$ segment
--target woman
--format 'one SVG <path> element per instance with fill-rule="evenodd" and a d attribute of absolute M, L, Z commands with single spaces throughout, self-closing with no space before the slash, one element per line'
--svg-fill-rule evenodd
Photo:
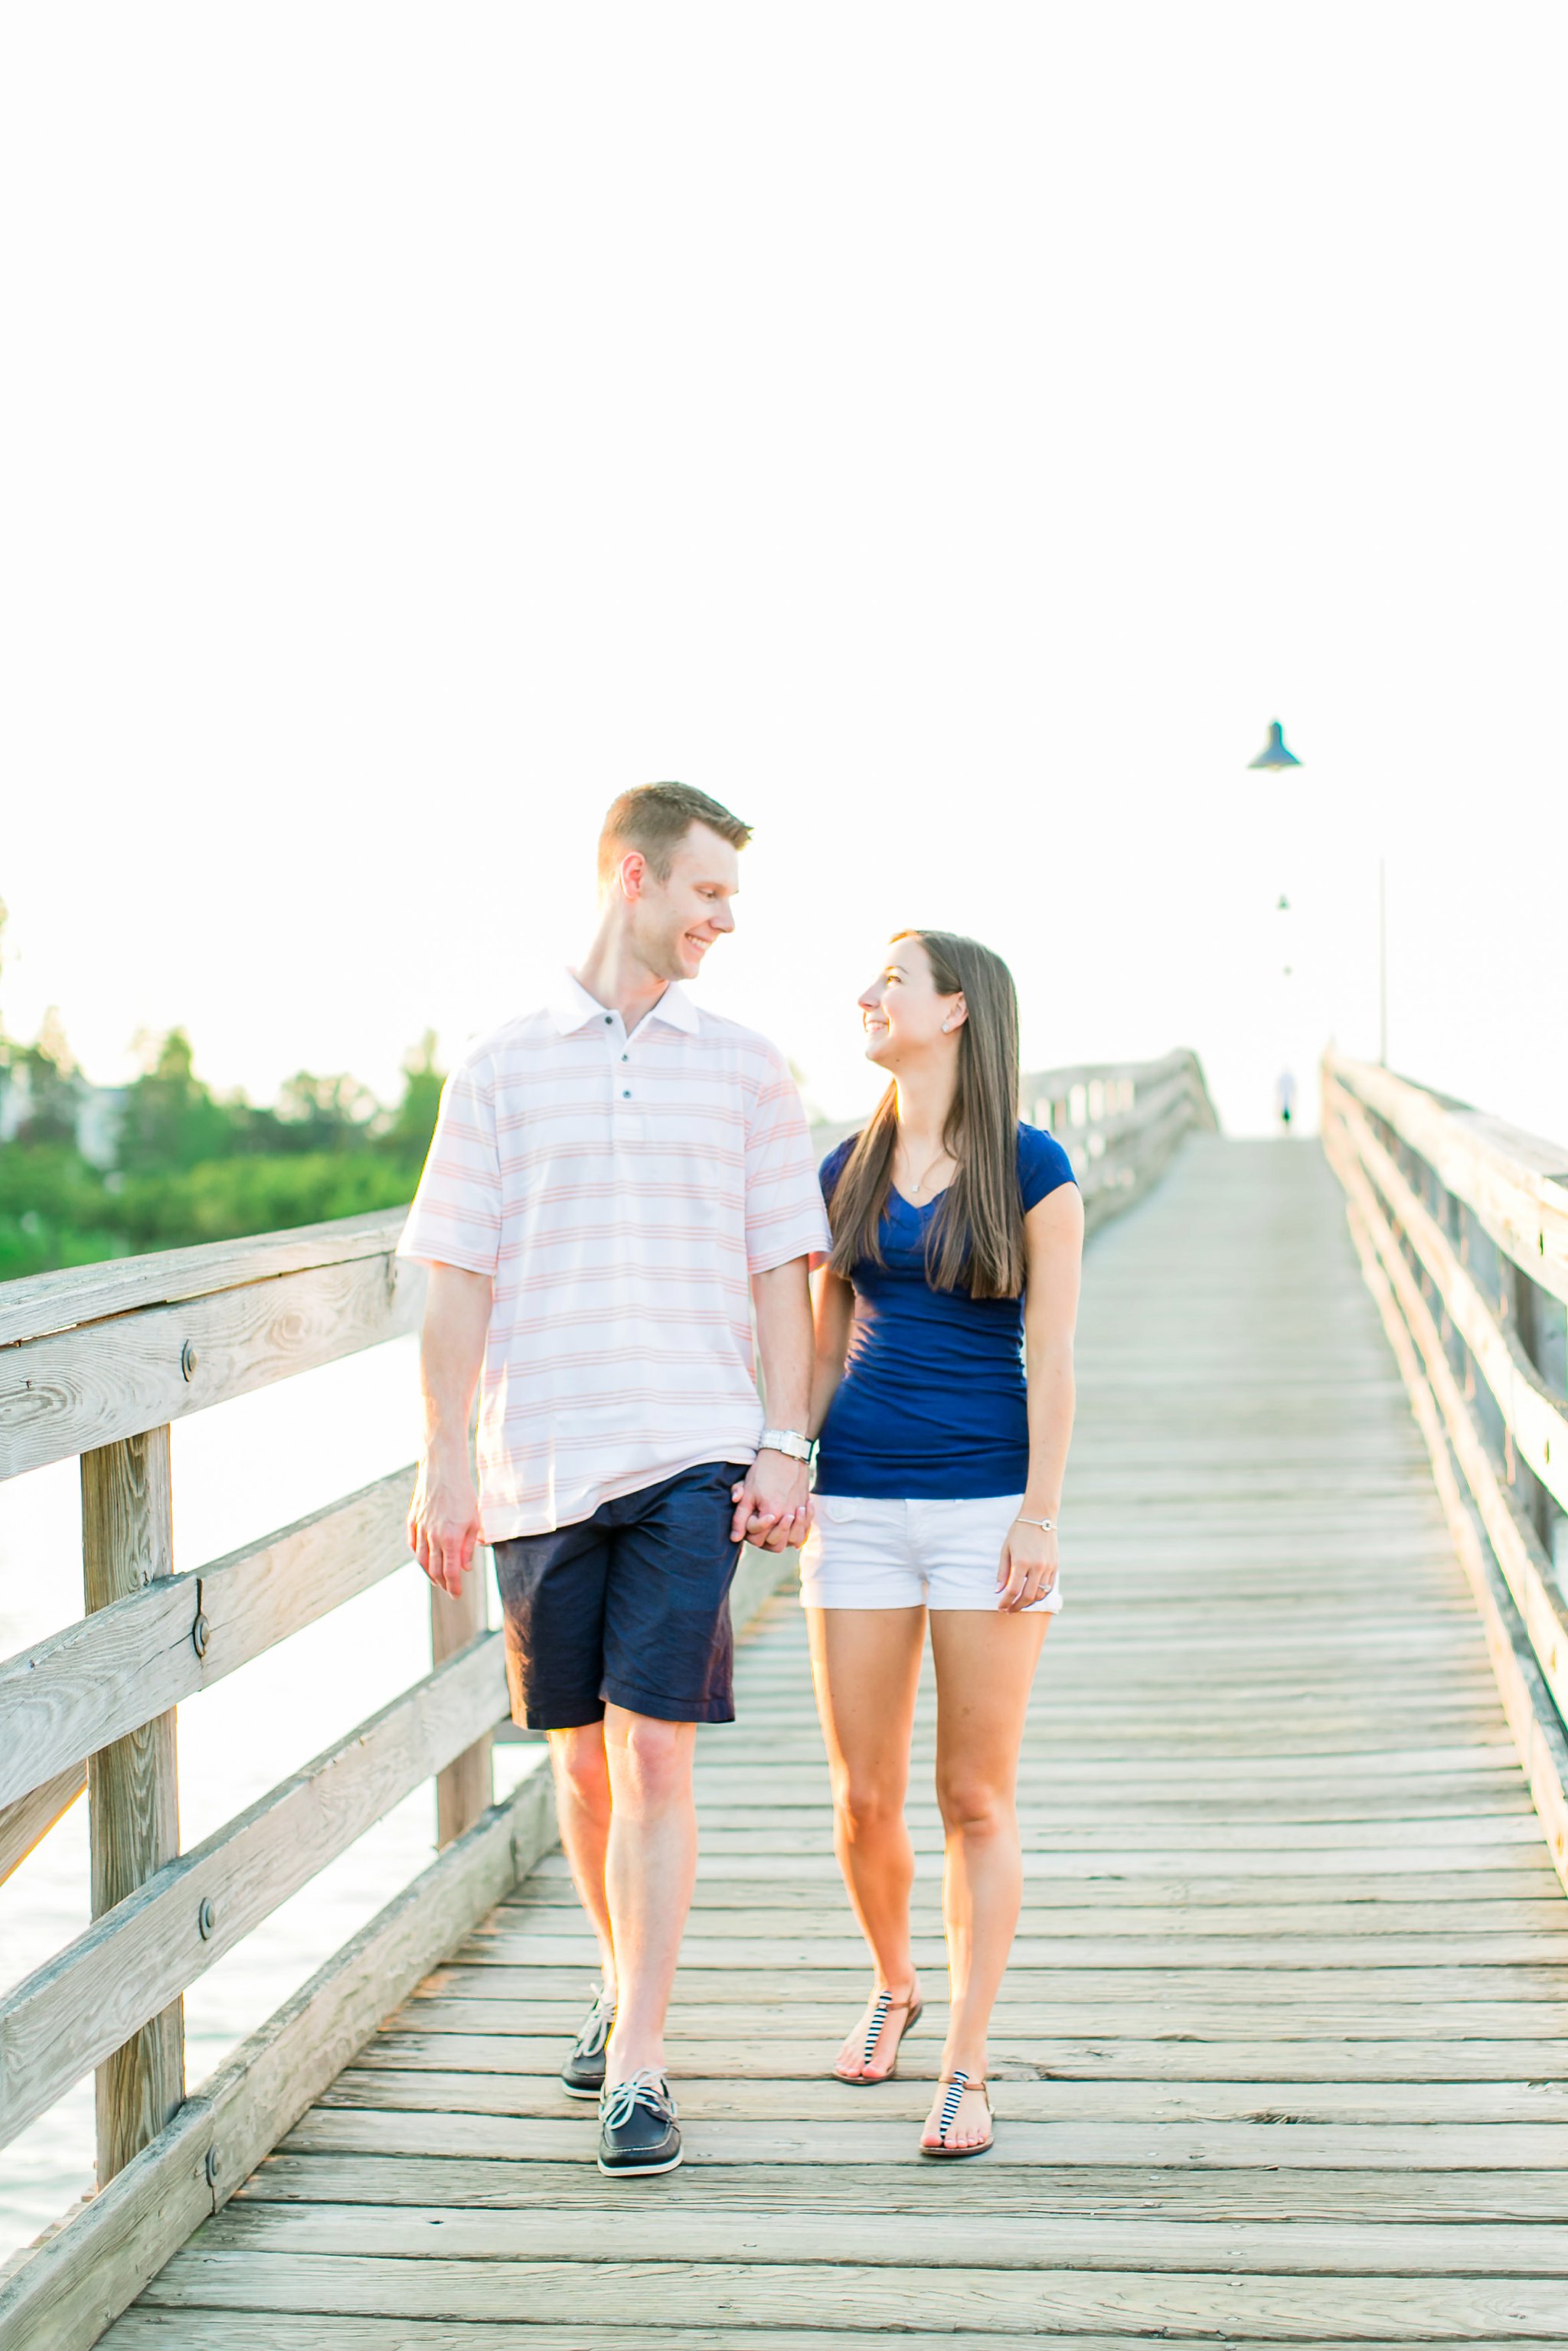
<path fill-rule="evenodd" d="M 936 1789 L 946 1839 L 944 1902 L 952 2002 L 938 2090 L 919 2146 L 930 2157 L 972 2156 L 992 2141 L 985 2052 L 988 2022 L 1016 1928 L 1022 1882 L 1014 1784 L 1030 1691 L 1050 1616 L 1059 1608 L 1057 1521 L 1073 1410 L 1072 1340 L 1084 1220 L 1070 1161 L 1051 1136 L 1019 1123 L 1018 1001 L 1008 967 L 983 945 L 944 932 L 903 933 L 861 1001 L 868 1057 L 893 1080 L 870 1123 L 822 1163 L 833 1248 L 818 1280 L 811 1432 L 821 1432 L 812 1530 L 801 1559 L 815 1683 L 832 1777 L 837 1855 L 874 1966 L 872 1999 L 833 2068 L 854 2084 L 886 2081 L 922 2005 L 909 1939 L 914 1855 L 903 1814 L 916 1692 L 928 1620 L 937 1687 Z"/>

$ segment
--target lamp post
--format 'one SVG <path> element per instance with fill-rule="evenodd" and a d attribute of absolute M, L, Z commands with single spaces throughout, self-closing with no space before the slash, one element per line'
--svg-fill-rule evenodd
<path fill-rule="evenodd" d="M 1249 764 L 1249 769 L 1278 773 L 1299 768 L 1303 763 L 1288 747 L 1284 741 L 1281 723 L 1276 719 L 1270 722 L 1268 737 L 1262 749 Z M 1281 1113 L 1283 1123 L 1289 1127 L 1291 1115 L 1291 1095 L 1293 1090 L 1293 1080 L 1287 1070 L 1281 1079 Z M 1282 889 L 1278 899 L 1278 911 L 1288 912 L 1291 904 L 1288 896 Z M 1292 967 L 1287 964 L 1284 976 L 1291 977 Z"/>

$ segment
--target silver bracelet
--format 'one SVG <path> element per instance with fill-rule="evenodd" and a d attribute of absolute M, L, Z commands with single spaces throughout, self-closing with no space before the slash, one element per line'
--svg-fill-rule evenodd
<path fill-rule="evenodd" d="M 1050 1519 L 1038 1520 L 1025 1517 L 1020 1514 L 1015 1517 L 1014 1523 L 1022 1523 L 1037 1527 L 1044 1531 L 1056 1531 L 1057 1522 Z"/>

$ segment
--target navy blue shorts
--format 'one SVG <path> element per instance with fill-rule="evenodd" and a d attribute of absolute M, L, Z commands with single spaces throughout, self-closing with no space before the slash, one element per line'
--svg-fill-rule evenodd
<path fill-rule="evenodd" d="M 588 1519 L 550 1532 L 504 1540 L 493 1547 L 504 1618 L 507 1673 L 514 1718 L 535 1729 L 563 1729 L 601 1720 L 607 1701 L 653 1719 L 682 1722 L 733 1721 L 732 1631 L 727 1598 L 740 1548 L 729 1539 L 733 1489 L 745 1468 L 723 1462 L 700 1466 L 603 1504 Z"/>

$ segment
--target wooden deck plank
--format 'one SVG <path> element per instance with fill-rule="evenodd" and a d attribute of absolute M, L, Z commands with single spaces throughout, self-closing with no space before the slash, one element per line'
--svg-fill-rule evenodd
<path fill-rule="evenodd" d="M 996 2072 L 996 2103 L 1010 2120 L 1071 2122 L 1330 2124 L 1568 2123 L 1568 2085 L 1562 2079 L 1501 2078 L 1466 2083 L 1271 2080 L 1231 2083 L 1218 2077 L 1175 2085 L 1143 2078 L 1121 2082 L 1025 2079 Z M 355 2065 L 346 2069 L 319 2105 L 336 2109 L 559 2117 L 561 2105 L 554 2069 L 532 2076 L 486 2070 L 442 2071 Z M 682 2115 L 694 2122 L 722 2118 L 817 2120 L 862 2123 L 873 2105 L 879 2118 L 893 2101 L 821 2076 L 717 2078 L 683 2072 Z M 911 2071 L 894 2108 L 901 2118 L 925 2111 L 937 2055 L 931 2049 L 920 2072 Z"/>
<path fill-rule="evenodd" d="M 141 2308 L 125 2319 L 116 2345 L 132 2351 L 319 2351 L 323 2337 L 317 2316 L 272 2312 Z M 582 2327 L 561 2328 L 520 2318 L 468 2321 L 391 2318 L 352 2313 L 337 2316 L 329 2339 L 336 2351 L 586 2351 Z M 866 2351 L 869 2336 L 860 2329 L 715 2325 L 662 2325 L 640 2321 L 632 2325 L 594 2324 L 591 2351 Z M 998 2339 L 994 2332 L 904 2330 L 896 2335 L 903 2351 L 985 2351 Z M 1467 2351 L 1561 2351 L 1561 2336 L 1466 2336 Z M 1070 2334 L 1075 2351 L 1149 2351 L 1149 2334 L 1086 2334 L 1075 2328 Z M 1243 2335 L 1227 2329 L 1223 2351 L 1304 2351 L 1303 2337 Z M 1411 2336 L 1366 2338 L 1335 2335 L 1336 2351 L 1410 2351 Z M 1160 2340 L 1214 2343 L 1215 2337 L 1160 2328 Z M 1036 2339 L 1065 2339 L 1057 2329 L 1035 2328 Z"/>
<path fill-rule="evenodd" d="M 1311 1144 L 1191 1145 L 1160 1189 L 1092 1249 L 1081 1343 L 1081 1428 L 1065 1511 L 1064 1611 L 1049 1641 L 1020 1771 L 1026 1907 L 992 2043 L 998 2143 L 983 2161 L 942 2171 L 914 2158 L 944 2021 L 930 1687 L 924 1693 L 911 1780 L 917 1944 L 930 2005 L 896 2083 L 862 2093 L 825 2077 L 867 1972 L 839 1887 L 800 1610 L 780 1601 L 741 1659 L 741 1722 L 698 1736 L 704 1849 L 669 2043 L 689 2157 L 682 2172 L 629 2189 L 596 2173 L 593 2115 L 559 2095 L 554 2068 L 583 2007 L 594 1956 L 558 1855 L 470 1934 L 106 2339 L 126 2351 L 856 2351 L 881 2331 L 955 2351 L 1027 2335 L 1119 2351 L 1155 2335 L 1245 2351 L 1442 2346 L 1539 2351 L 1568 2334 L 1568 1917 L 1502 1716 L 1483 1642 L 1396 1373 L 1350 1249 L 1338 1195 Z"/>
<path fill-rule="evenodd" d="M 1518 2276 L 1568 2278 L 1568 2227 L 1554 2224 L 1472 2223 L 1465 2228 L 1374 2221 L 1354 2228 L 1307 2221 L 1074 2218 L 1053 2211 L 998 2216 L 971 2210 L 963 2234 L 965 2266 L 990 2271 L 1050 2269 L 1233 2272 L 1272 2275 Z M 204 2257 L 251 2252 L 268 2256 L 465 2260 L 493 2262 L 593 2261 L 605 2250 L 606 2214 L 534 2208 L 471 2212 L 456 2207 L 232 2203 L 201 2232 Z M 612 2221 L 617 2260 L 708 2262 L 758 2260 L 831 2267 L 867 2260 L 865 2216 L 825 2210 L 710 2211 L 623 2202 Z M 928 2215 L 886 2213 L 872 2233 L 877 2266 L 946 2267 L 947 2249 L 934 2240 Z"/>
<path fill-rule="evenodd" d="M 1023 2270 L 741 2261 L 636 2261 L 608 2256 L 602 2227 L 590 2262 L 413 2259 L 183 2251 L 143 2295 L 153 2305 L 427 2317 L 512 2318 L 523 2308 L 538 2322 L 642 2325 L 648 2311 L 746 2325 L 829 2325 L 851 2307 L 863 2334 L 900 2329 L 913 2314 L 934 2327 L 984 2325 L 998 2335 L 1103 2331 L 1113 2326 L 1228 2335 L 1236 2330 L 1317 2340 L 1380 2332 L 1423 2344 L 1479 2335 L 1550 2336 L 1562 2322 L 1565 2294 L 1561 2279 L 1523 2276 L 1423 2278 L 1077 2271 L 1036 2263 Z"/>
<path fill-rule="evenodd" d="M 940 2231 L 949 2211 L 1073 2213 L 1082 2217 L 1318 2221 L 1568 2221 L 1568 2176 L 1558 2170 L 1328 2171 L 1092 2167 L 997 2167 L 977 2164 L 942 2170 L 904 2160 L 837 2168 L 832 2184 L 835 2210 L 921 2212 Z M 281 2152 L 267 2159 L 241 2193 L 245 2201 L 547 2209 L 588 2208 L 612 2220 L 622 2202 L 591 2165 L 535 2159 Z M 708 2167 L 674 2176 L 659 2195 L 661 2210 L 758 2208 L 761 2197 L 753 2177 L 741 2168 Z M 823 2191 L 814 2166 L 782 2166 L 767 2181 L 767 2210 L 818 2209 Z"/>
<path fill-rule="evenodd" d="M 1010 2054 L 1006 2036 L 998 2036 L 992 2049 L 992 2074 L 998 2081 L 1128 2082 L 1145 2094 L 1165 2083 L 1277 2084 L 1281 2064 L 1288 2061 L 1293 2083 L 1524 2084 L 1531 2089 L 1568 2081 L 1568 2040 L 1520 2042 L 1440 2038 L 1350 2042 L 1341 2039 L 1198 2040 L 1193 2036 L 1138 2040 L 1119 2033 L 1103 2041 L 1029 2038 L 1027 2056 Z M 368 2071 L 421 2070 L 529 2075 L 553 2082 L 560 2060 L 560 2036 L 406 2032 L 388 2028 L 360 2055 L 359 2068 Z M 762 2083 L 822 2082 L 821 2037 L 725 2041 L 725 2077 Z M 667 2043 L 673 2069 L 689 2085 L 700 2081 L 711 2055 L 711 2042 L 672 2035 Z M 936 2074 L 940 2049 L 929 2035 L 907 2036 L 899 2077 L 931 2081 Z"/>
<path fill-rule="evenodd" d="M 1038 2122 L 1014 2118 L 987 2158 L 988 2166 L 1187 2167 L 1415 2170 L 1488 2168 L 1533 2169 L 1568 2163 L 1568 2123 L 1453 2125 L 1423 2121 L 1399 2126 L 1134 2121 L 1127 2123 Z M 333 2107 L 318 2104 L 281 2144 L 290 2151 L 392 2152 L 591 2160 L 595 2143 L 592 2109 L 544 2118 L 411 2108 Z M 929 2095 L 922 2095 L 904 2108 L 867 2096 L 864 2118 L 789 2122 L 758 2118 L 683 2124 L 686 2166 L 742 2165 L 765 2172 L 770 2165 L 793 2163 L 819 2167 L 911 2160 Z"/>

